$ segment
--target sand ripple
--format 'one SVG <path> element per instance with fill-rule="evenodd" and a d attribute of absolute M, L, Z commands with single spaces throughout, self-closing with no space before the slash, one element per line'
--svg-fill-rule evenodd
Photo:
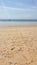
<path fill-rule="evenodd" d="M 37 65 L 37 27 L 9 27 L 7 28 L 0 28 L 0 65 Z"/>

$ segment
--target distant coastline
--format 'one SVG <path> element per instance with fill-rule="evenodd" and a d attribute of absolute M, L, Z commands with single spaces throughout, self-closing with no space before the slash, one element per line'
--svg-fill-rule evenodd
<path fill-rule="evenodd" d="M 0 21 L 37 21 L 37 19 L 0 19 Z"/>

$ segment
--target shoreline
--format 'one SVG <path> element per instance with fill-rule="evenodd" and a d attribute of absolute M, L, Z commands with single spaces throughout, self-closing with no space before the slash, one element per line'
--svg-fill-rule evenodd
<path fill-rule="evenodd" d="M 0 22 L 0 26 L 5 26 L 9 27 L 9 26 L 13 27 L 11 26 L 17 26 L 15 27 L 20 26 L 37 26 L 37 22 Z"/>

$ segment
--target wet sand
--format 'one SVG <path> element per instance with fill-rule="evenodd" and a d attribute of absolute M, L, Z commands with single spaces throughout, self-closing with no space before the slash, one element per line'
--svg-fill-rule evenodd
<path fill-rule="evenodd" d="M 0 27 L 0 65 L 37 65 L 37 27 Z"/>

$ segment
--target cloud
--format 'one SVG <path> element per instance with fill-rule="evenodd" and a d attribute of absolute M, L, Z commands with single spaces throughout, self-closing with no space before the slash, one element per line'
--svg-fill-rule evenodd
<path fill-rule="evenodd" d="M 33 5 L 31 6 L 30 2 L 32 2 L 32 0 L 30 0 L 25 2 L 25 0 L 19 0 L 19 1 L 17 0 L 16 1 L 13 1 L 13 4 L 8 4 L 8 3 L 12 3 L 9 0 L 5 3 L 4 0 L 1 1 L 1 5 L 0 5 L 0 18 L 12 18 L 12 19 L 16 19 L 17 18 L 27 19 L 27 18 L 37 18 L 37 15 L 36 14 L 37 14 L 37 6 Z M 24 2 L 22 3 L 22 2 Z M 24 4 L 24 3 L 26 3 Z M 10 5 L 8 6 L 8 5 Z M 21 6 L 19 7 L 19 6 Z M 6 1 L 6 0 L 5 0 Z M 12 1 L 12 0 L 11 0 Z M 28 2 L 28 3 L 27 3 Z M 29 5 L 28 4 L 29 4 Z M 11 6 L 10 6 L 11 5 Z M 26 6 L 26 7 L 25 6 Z M 28 6 L 28 7 L 27 7 Z"/>
<path fill-rule="evenodd" d="M 10 19 L 8 18 L 15 19 L 22 19 L 20 18 L 25 19 L 29 18 L 27 19 L 31 18 L 35 18 L 35 14 L 34 16 L 35 10 L 37 12 L 35 9 L 36 8 L 27 8 L 29 9 L 25 8 L 26 9 L 22 8 L 17 8 L 4 6 L 2 8 L 0 5 L 0 18 L 5 18 Z M 37 18 L 37 17 L 36 16 L 36 18 Z"/>
<path fill-rule="evenodd" d="M 24 11 L 33 11 L 33 9 L 31 8 L 16 8 L 12 7 L 2 6 L 4 7 L 0 6 L 0 9 L 12 10 Z"/>

